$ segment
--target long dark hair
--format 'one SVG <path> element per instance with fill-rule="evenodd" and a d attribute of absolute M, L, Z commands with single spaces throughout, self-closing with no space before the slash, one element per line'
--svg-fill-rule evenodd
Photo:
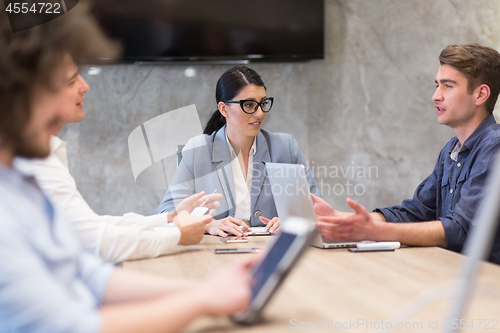
<path fill-rule="evenodd" d="M 236 66 L 226 71 L 219 79 L 216 88 L 216 103 L 232 100 L 245 86 L 252 84 L 266 88 L 259 74 L 252 69 L 245 66 Z M 218 109 L 213 113 L 204 130 L 204 133 L 209 135 L 217 131 L 226 124 L 226 119 Z"/>

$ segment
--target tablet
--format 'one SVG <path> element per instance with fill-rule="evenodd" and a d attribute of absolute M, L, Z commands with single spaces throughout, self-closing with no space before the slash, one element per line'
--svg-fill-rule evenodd
<path fill-rule="evenodd" d="M 245 311 L 235 314 L 232 318 L 235 322 L 246 324 L 251 324 L 257 321 L 263 309 L 283 281 L 287 275 L 303 254 L 308 246 L 310 239 L 314 229 L 310 221 L 302 218 L 290 217 L 286 222 L 282 224 L 282 231 L 273 242 L 269 248 L 264 258 L 252 268 L 252 296 L 251 301 L 248 307 Z"/>

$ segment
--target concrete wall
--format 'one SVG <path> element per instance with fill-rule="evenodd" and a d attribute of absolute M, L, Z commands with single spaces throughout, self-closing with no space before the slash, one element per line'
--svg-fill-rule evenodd
<path fill-rule="evenodd" d="M 264 125 L 268 130 L 293 134 L 307 158 L 326 199 L 340 209 L 346 209 L 345 198 L 349 196 L 370 208 L 395 204 L 412 195 L 415 188 L 432 170 L 440 149 L 454 134 L 449 128 L 438 125 L 431 97 L 435 89 L 434 78 L 439 66 L 438 55 L 446 45 L 475 42 L 500 49 L 500 0 L 326 0 L 326 59 L 304 63 L 262 64 L 250 66 L 260 73 L 268 88 L 268 95 L 276 97 L 276 102 Z M 134 184 L 126 140 L 131 131 L 144 122 L 165 112 L 195 103 L 204 125 L 216 107 L 214 93 L 216 80 L 230 65 L 195 65 L 196 77 L 184 76 L 186 66 L 157 66 L 111 65 L 102 67 L 100 75 L 89 75 L 87 66 L 82 68 L 82 74 L 92 88 L 85 98 L 86 119 L 82 123 L 69 125 L 59 135 L 68 142 L 70 168 L 84 197 L 95 211 L 101 214 L 121 214 L 131 211 L 151 215 L 163 197 L 163 191 L 142 189 Z"/>

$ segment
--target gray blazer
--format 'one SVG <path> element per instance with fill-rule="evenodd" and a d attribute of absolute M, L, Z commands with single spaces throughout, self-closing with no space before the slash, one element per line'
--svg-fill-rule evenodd
<path fill-rule="evenodd" d="M 215 219 L 221 219 L 235 214 L 234 191 L 234 186 L 230 155 L 224 127 L 210 135 L 200 135 L 190 139 L 186 144 L 182 152 L 182 160 L 156 213 L 157 214 L 173 211 L 180 201 L 197 192 L 204 191 L 208 194 L 217 189 L 217 193 L 222 193 L 221 205 L 217 210 Z M 304 158 L 295 139 L 290 134 L 272 133 L 262 128 L 256 139 L 256 153 L 254 157 L 251 208 L 251 226 L 262 226 L 259 216 L 263 216 L 270 219 L 278 215 L 277 213 L 270 185 L 266 175 L 265 162 L 300 164 L 305 165 L 311 193 L 320 196 L 320 191 Z"/>

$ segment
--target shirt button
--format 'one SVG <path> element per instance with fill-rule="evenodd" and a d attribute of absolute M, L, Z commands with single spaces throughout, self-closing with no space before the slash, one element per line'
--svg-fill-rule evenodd
<path fill-rule="evenodd" d="M 261 211 L 255 211 L 254 216 L 256 217 L 260 217 L 261 215 Z"/>
<path fill-rule="evenodd" d="M 450 189 L 450 190 L 451 195 L 454 191 L 453 189 Z"/>
<path fill-rule="evenodd" d="M 461 167 L 461 163 L 459 162 L 457 165 L 457 167 Z"/>

